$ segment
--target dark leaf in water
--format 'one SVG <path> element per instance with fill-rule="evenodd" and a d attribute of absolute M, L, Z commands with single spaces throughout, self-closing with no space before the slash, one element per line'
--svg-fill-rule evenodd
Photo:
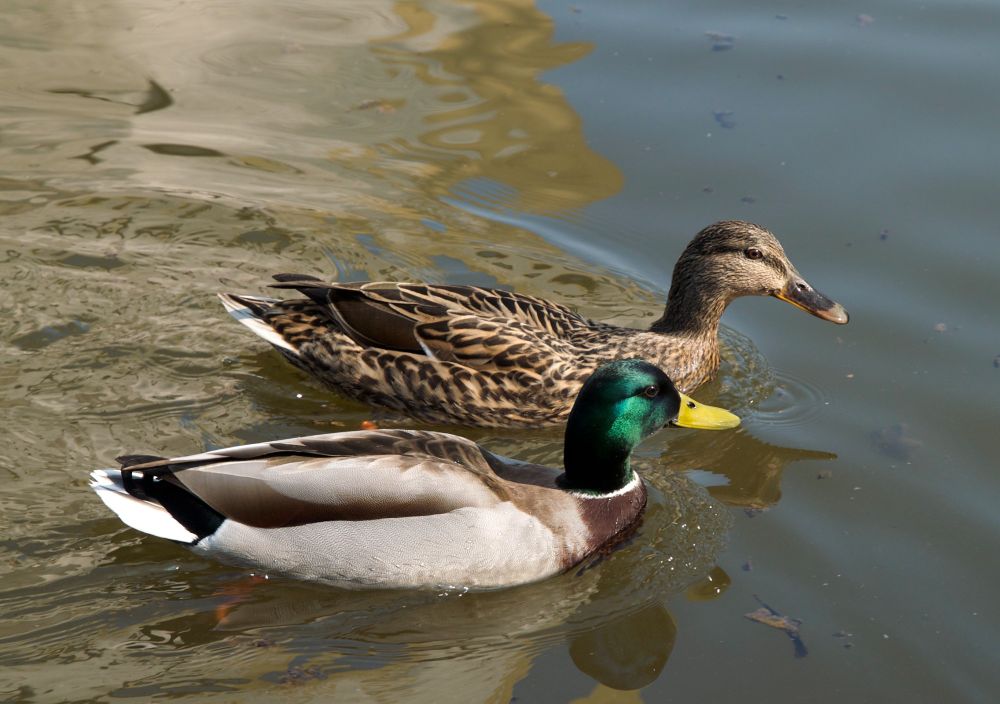
<path fill-rule="evenodd" d="M 801 620 L 787 617 L 765 603 L 755 595 L 755 599 L 761 604 L 761 608 L 749 613 L 745 614 L 746 618 L 782 631 L 793 641 L 796 658 L 806 657 L 808 651 L 800 636 Z"/>
<path fill-rule="evenodd" d="M 713 114 L 714 119 L 719 126 L 725 129 L 731 129 L 735 127 L 737 122 L 733 119 L 734 111 L 715 111 Z"/>
<path fill-rule="evenodd" d="M 725 51 L 733 48 L 735 41 L 735 37 L 727 34 L 711 31 L 706 31 L 705 35 L 712 43 L 712 51 Z"/>
<path fill-rule="evenodd" d="M 910 461 L 912 453 L 923 445 L 921 441 L 914 438 L 910 435 L 908 426 L 904 423 L 897 423 L 875 431 L 872 435 L 872 439 L 879 451 L 886 456 L 902 461 Z"/>

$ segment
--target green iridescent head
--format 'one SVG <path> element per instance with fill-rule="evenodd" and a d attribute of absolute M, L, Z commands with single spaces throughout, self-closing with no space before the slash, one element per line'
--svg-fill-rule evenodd
<path fill-rule="evenodd" d="M 565 485 L 569 488 L 592 493 L 607 493 L 621 488 L 634 478 L 628 462 L 631 452 L 643 439 L 666 426 L 712 429 L 732 428 L 739 424 L 739 418 L 725 410 L 701 404 L 678 392 L 668 376 L 658 367 L 638 359 L 612 361 L 599 367 L 584 384 L 569 416 L 564 444 Z"/>

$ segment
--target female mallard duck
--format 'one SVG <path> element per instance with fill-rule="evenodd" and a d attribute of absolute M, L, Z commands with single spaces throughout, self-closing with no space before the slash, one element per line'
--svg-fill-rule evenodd
<path fill-rule="evenodd" d="M 724 410 L 698 404 L 679 393 L 664 372 L 641 360 L 621 360 L 601 366 L 584 385 L 570 415 L 565 434 L 564 471 L 503 459 L 467 439 L 439 432 L 399 430 L 345 432 L 242 446 L 173 459 L 133 456 L 119 457 L 122 469 L 93 471 L 91 485 L 109 508 L 132 528 L 190 545 L 195 552 L 281 574 L 350 588 L 501 587 L 539 580 L 568 569 L 591 554 L 622 539 L 638 521 L 647 500 L 643 483 L 630 466 L 630 452 L 642 439 L 667 425 L 713 429 L 736 427 L 740 419 Z"/>
<path fill-rule="evenodd" d="M 750 295 L 772 295 L 828 321 L 843 324 L 849 320 L 844 308 L 813 289 L 795 270 L 777 239 L 762 227 L 744 222 L 726 221 L 706 227 L 691 241 L 676 264 L 664 315 L 646 331 L 592 322 L 560 304 L 505 291 L 468 286 L 390 283 L 329 284 L 305 275 L 276 275 L 278 288 L 295 288 L 308 298 L 283 300 L 220 293 L 225 308 L 238 320 L 280 350 L 292 363 L 354 399 L 402 411 L 421 420 L 487 426 L 534 426 L 563 422 L 582 383 L 600 363 L 615 359 L 642 358 L 664 369 L 683 392 L 691 391 L 712 377 L 720 363 L 718 329 L 723 311 L 734 298 Z"/>

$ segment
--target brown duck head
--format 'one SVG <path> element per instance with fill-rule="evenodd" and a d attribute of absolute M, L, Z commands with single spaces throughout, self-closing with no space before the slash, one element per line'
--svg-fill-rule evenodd
<path fill-rule="evenodd" d="M 820 318 L 838 324 L 846 324 L 849 318 L 845 308 L 813 288 L 801 275 L 789 260 L 777 238 L 764 227 L 743 221 L 720 221 L 705 228 L 695 236 L 681 255 L 674 269 L 671 287 L 664 316 L 651 327 L 656 331 L 707 330 L 714 331 L 727 305 L 736 297 L 756 295 L 772 296 L 787 302 Z"/>

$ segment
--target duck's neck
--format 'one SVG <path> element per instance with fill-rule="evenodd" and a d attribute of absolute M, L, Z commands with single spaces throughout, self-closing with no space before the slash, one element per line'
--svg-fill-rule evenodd
<path fill-rule="evenodd" d="M 650 330 L 654 332 L 688 335 L 694 337 L 716 339 L 721 319 L 730 299 L 715 287 L 706 285 L 695 277 L 679 277 L 675 274 L 663 315 L 651 325 Z"/>
<path fill-rule="evenodd" d="M 642 438 L 637 436 L 638 428 L 634 423 L 618 414 L 599 413 L 595 410 L 574 408 L 568 420 L 565 437 L 564 454 L 565 473 L 560 480 L 563 487 L 577 492 L 598 495 L 619 491 L 636 477 L 630 466 L 630 455 L 633 448 Z"/>

